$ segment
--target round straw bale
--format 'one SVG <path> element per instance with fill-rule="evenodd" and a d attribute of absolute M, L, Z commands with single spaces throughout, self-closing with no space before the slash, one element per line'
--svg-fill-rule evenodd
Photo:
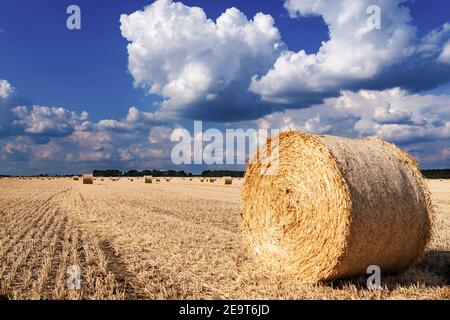
<path fill-rule="evenodd" d="M 171 179 L 169 178 L 164 179 L 167 181 L 165 182 L 170 182 Z"/>
<path fill-rule="evenodd" d="M 161 179 L 160 178 L 156 178 L 155 180 L 156 182 L 160 182 Z"/>
<path fill-rule="evenodd" d="M 93 184 L 94 179 L 92 174 L 83 174 L 82 178 L 83 184 Z"/>
<path fill-rule="evenodd" d="M 384 274 L 405 270 L 420 258 L 429 239 L 434 214 L 428 190 L 415 160 L 395 146 L 378 138 L 354 139 L 330 136 L 314 136 L 291 131 L 278 135 L 279 149 L 278 160 L 275 175 L 264 174 L 274 164 L 254 158 L 248 166 L 243 186 L 241 211 L 242 226 L 247 237 L 250 248 L 261 263 L 273 270 L 292 276 L 304 282 L 315 283 L 364 274 L 370 265 L 378 265 Z M 266 148 L 277 140 L 270 138 L 267 142 Z"/>
<path fill-rule="evenodd" d="M 152 181 L 152 176 L 144 176 L 144 183 L 149 184 L 151 184 L 153 180 Z"/>
<path fill-rule="evenodd" d="M 211 183 L 215 182 L 217 180 L 214 178 L 210 178 L 206 181 L 209 181 Z"/>
<path fill-rule="evenodd" d="M 74 181 L 78 181 L 79 179 L 80 178 L 76 176 L 74 177 L 73 178 Z"/>
<path fill-rule="evenodd" d="M 232 177 L 223 177 L 223 181 L 225 185 L 231 185 L 233 180 Z"/>

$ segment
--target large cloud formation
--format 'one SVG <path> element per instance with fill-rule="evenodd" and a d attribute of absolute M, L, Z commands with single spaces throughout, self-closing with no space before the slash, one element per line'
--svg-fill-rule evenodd
<path fill-rule="evenodd" d="M 123 119 L 104 119 L 93 123 L 86 112 L 78 113 L 67 109 L 35 105 L 20 98 L 12 84 L 0 79 L 0 157 L 2 173 L 40 173 L 50 169 L 54 173 L 67 173 L 69 167 L 78 173 L 95 168 L 175 168 L 170 158 L 173 142 L 169 140 L 173 130 L 182 130 L 187 118 L 233 123 L 217 125 L 218 129 L 248 127 L 295 129 L 313 133 L 359 137 L 378 135 L 399 145 L 417 157 L 424 167 L 450 167 L 450 95 L 422 94 L 422 90 L 450 81 L 450 23 L 419 38 L 408 11 L 401 0 L 356 1 L 352 0 L 289 0 L 284 4 L 293 18 L 315 15 L 323 18 L 329 29 L 329 40 L 324 42 L 317 53 L 291 52 L 284 43 L 272 17 L 260 13 L 249 19 L 236 8 L 230 8 L 215 21 L 208 19 L 202 8 L 193 8 L 168 0 L 158 0 L 144 9 L 121 17 L 121 33 L 128 41 L 129 70 L 136 86 L 145 88 L 148 93 L 161 96 L 162 103 L 155 113 L 131 107 Z M 381 30 L 370 30 L 366 23 L 368 5 L 380 5 L 382 19 Z"/>
<path fill-rule="evenodd" d="M 178 116 L 223 122 L 258 118 L 277 109 L 302 108 L 323 102 L 325 98 L 339 96 L 341 90 L 357 91 L 361 89 L 384 90 L 395 86 L 417 92 L 450 81 L 450 23 L 419 39 L 407 8 L 401 5 L 406 0 L 342 0 L 287 0 L 285 6 L 292 17 L 321 16 L 329 29 L 329 40 L 324 42 L 317 53 L 308 54 L 304 51 L 292 52 L 284 44 L 271 16 L 259 13 L 250 21 L 236 8 L 229 9 L 218 18 L 216 22 L 209 20 L 201 8 L 192 8 L 170 0 L 159 0 L 142 10 L 121 17 L 122 34 L 130 43 L 128 47 L 130 72 L 136 85 L 146 87 L 149 93 L 161 95 L 164 99 L 161 111 L 168 116 Z M 373 5 L 378 5 L 381 11 L 381 29 L 373 29 L 366 23 L 370 16 L 366 10 Z"/>
<path fill-rule="evenodd" d="M 129 15 L 122 15 L 120 19 L 122 34 L 130 43 L 128 47 L 129 59 L 129 70 L 135 81 L 135 85 L 147 88 L 149 93 L 160 95 L 166 97 L 161 107 L 164 114 L 175 116 L 200 117 L 204 119 L 221 121 L 225 119 L 240 120 L 247 117 L 257 117 L 264 113 L 270 112 L 269 106 L 262 103 L 257 95 L 248 91 L 252 76 L 264 74 L 273 64 L 281 52 L 283 47 L 278 29 L 274 25 L 274 19 L 269 15 L 258 13 L 251 21 L 236 8 L 230 8 L 214 22 L 207 17 L 202 8 L 190 7 L 168 0 L 159 0 L 142 10 Z"/>
<path fill-rule="evenodd" d="M 23 100 L 16 96 L 13 86 L 4 79 L 2 93 L 0 100 L 0 157 L 1 169 L 0 174 L 30 174 L 50 172 L 55 173 L 79 173 L 85 171 L 90 171 L 94 168 L 108 168 L 115 167 L 124 169 L 145 168 L 166 168 L 171 167 L 170 157 L 172 125 L 164 124 L 154 119 L 154 114 L 142 111 L 132 106 L 124 119 L 107 119 L 96 122 L 91 122 L 87 112 L 78 113 L 62 107 L 51 107 L 35 105 L 22 105 Z"/>
<path fill-rule="evenodd" d="M 267 128 L 295 129 L 311 133 L 322 134 L 331 134 L 358 138 L 368 136 L 378 136 L 401 146 L 422 160 L 422 164 L 428 166 L 439 165 L 448 166 L 450 162 L 450 156 L 441 150 L 450 150 L 450 95 L 428 95 L 412 94 L 399 88 L 395 88 L 382 91 L 362 90 L 358 92 L 344 91 L 340 97 L 326 99 L 324 103 L 310 108 L 276 113 L 264 117 L 256 121 L 258 127 Z"/>
<path fill-rule="evenodd" d="M 309 106 L 312 100 L 318 102 L 327 97 L 338 96 L 341 90 L 375 89 L 380 90 L 398 86 L 413 91 L 420 91 L 450 81 L 450 66 L 448 58 L 448 42 L 450 38 L 450 23 L 432 32 L 422 39 L 417 39 L 417 30 L 412 24 L 408 9 L 401 5 L 406 0 L 366 0 L 358 1 L 346 0 L 342 1 L 324 0 L 288 0 L 285 5 L 291 16 L 300 17 L 315 15 L 323 18 L 329 29 L 329 40 L 324 42 L 316 54 L 307 54 L 303 51 L 297 52 L 286 51 L 277 60 L 274 66 L 266 75 L 254 79 L 251 85 L 253 91 L 260 94 L 264 100 L 273 101 L 294 106 Z M 366 10 L 372 5 L 379 5 L 381 16 L 381 29 L 374 29 L 367 21 L 370 17 Z"/>

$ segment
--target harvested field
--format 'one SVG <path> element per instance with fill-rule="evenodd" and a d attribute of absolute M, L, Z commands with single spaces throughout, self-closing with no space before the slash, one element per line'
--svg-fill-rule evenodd
<path fill-rule="evenodd" d="M 220 181 L 206 184 L 197 179 L 191 181 L 173 177 L 174 183 L 145 184 L 140 181 L 123 179 L 118 182 L 97 180 L 93 185 L 83 185 L 82 181 L 55 178 L 51 180 L 38 180 L 0 179 L 0 297 L 10 299 L 284 299 L 450 299 L 450 181 L 428 181 L 437 215 L 432 239 L 421 262 L 403 273 L 395 275 L 382 275 L 382 289 L 374 291 L 366 290 L 366 276 L 316 285 L 296 283 L 290 279 L 270 274 L 257 265 L 245 248 L 238 213 L 242 180 L 235 180 L 232 185 L 225 185 Z M 66 288 L 68 266 L 78 266 L 81 273 L 81 290 Z"/>

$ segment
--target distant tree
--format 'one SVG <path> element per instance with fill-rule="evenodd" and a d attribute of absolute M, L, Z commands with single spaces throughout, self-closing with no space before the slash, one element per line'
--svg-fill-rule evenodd
<path fill-rule="evenodd" d="M 431 179 L 450 179 L 450 169 L 435 169 L 433 170 L 422 170 L 422 173 L 426 178 Z"/>
<path fill-rule="evenodd" d="M 225 176 L 238 177 L 242 177 L 246 174 L 245 173 L 244 171 L 240 171 L 222 170 L 216 170 L 214 171 L 208 170 L 204 171 L 203 170 L 202 176 L 205 177 L 221 177 Z"/>

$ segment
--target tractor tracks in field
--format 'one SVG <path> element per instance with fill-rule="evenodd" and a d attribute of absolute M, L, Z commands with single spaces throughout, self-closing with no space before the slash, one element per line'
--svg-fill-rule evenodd
<path fill-rule="evenodd" d="M 81 245 L 85 253 L 83 263 L 88 266 L 92 263 L 92 259 L 86 256 L 90 256 L 89 251 L 94 252 L 97 258 L 99 258 L 103 273 L 110 276 L 114 279 L 115 292 L 122 294 L 121 298 L 128 300 L 144 299 L 148 299 L 148 294 L 143 290 L 143 286 L 138 281 L 133 273 L 129 271 L 129 267 L 121 253 L 116 249 L 108 239 L 98 234 L 88 225 L 84 223 L 80 223 L 79 216 L 84 214 L 90 210 L 89 202 L 79 191 L 74 190 L 70 195 L 70 203 L 67 208 L 67 215 L 71 217 L 72 222 L 81 233 L 81 237 L 85 243 Z M 77 212 L 69 212 L 72 210 L 77 210 Z M 90 269 L 88 273 L 92 271 Z"/>

